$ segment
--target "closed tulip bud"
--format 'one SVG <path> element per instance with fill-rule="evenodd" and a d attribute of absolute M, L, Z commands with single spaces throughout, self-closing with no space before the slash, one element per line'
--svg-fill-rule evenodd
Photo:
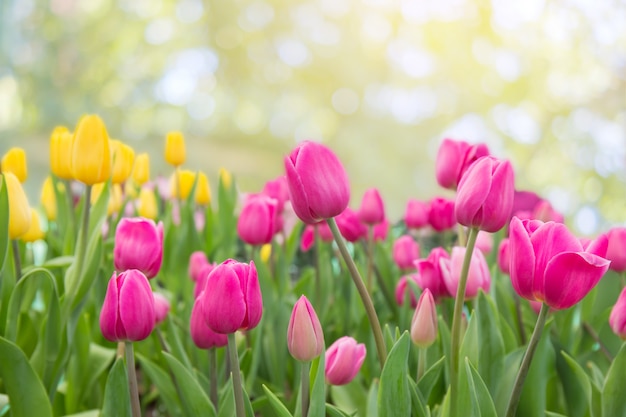
<path fill-rule="evenodd" d="M 510 265 L 509 244 L 509 238 L 503 238 L 500 242 L 499 249 L 498 247 L 497 263 L 500 270 L 502 272 L 505 274 L 509 274 Z"/>
<path fill-rule="evenodd" d="M 514 176 L 512 167 L 509 161 L 504 161 L 488 156 L 476 161 L 470 166 L 459 183 L 455 205 L 455 214 L 458 222 L 464 226 L 477 228 L 490 232 L 496 232 L 506 225 L 510 219 L 513 205 L 514 191 Z"/>
<path fill-rule="evenodd" d="M 188 170 L 179 170 L 173 174 L 170 180 L 170 193 L 173 198 L 178 198 L 182 200 L 186 200 L 188 198 L 191 191 L 196 180 L 196 173 Z"/>
<path fill-rule="evenodd" d="M 128 341 L 138 341 L 146 339 L 152 331 L 155 325 L 155 313 L 154 298 L 148 281 L 144 274 L 137 270 L 128 270 L 118 275 L 114 272 L 109 282 L 100 316 L 100 326 L 103 336 L 108 340 L 113 342 Z"/>
<path fill-rule="evenodd" d="M 207 176 L 202 172 L 198 172 L 197 177 L 196 189 L 195 194 L 195 202 L 199 205 L 206 205 L 210 204 L 211 200 L 211 195 L 209 182 Z"/>
<path fill-rule="evenodd" d="M 320 322 L 315 311 L 306 296 L 302 295 L 299 300 L 295 303 L 289 322 L 287 339 L 289 352 L 295 359 L 305 362 L 311 361 L 320 355 L 324 350 L 324 337 Z"/>
<path fill-rule="evenodd" d="M 166 162 L 173 166 L 177 167 L 181 165 L 185 162 L 186 157 L 186 153 L 184 137 L 181 132 L 169 132 L 166 137 L 165 158 Z"/>
<path fill-rule="evenodd" d="M 220 168 L 219 171 L 219 180 L 222 185 L 224 189 L 228 190 L 231 188 L 232 184 L 232 175 L 229 171 L 224 168 Z"/>
<path fill-rule="evenodd" d="M 171 308 L 169 300 L 161 293 L 154 292 L 153 295 L 154 299 L 155 319 L 155 324 L 162 323 L 166 318 Z"/>
<path fill-rule="evenodd" d="M 350 194 L 347 175 L 341 163 L 335 154 L 327 147 L 318 143 L 310 141 L 304 141 L 298 145 L 284 161 L 292 205 L 295 212 L 302 221 L 308 224 L 313 224 L 325 219 L 334 217 L 342 213 L 348 205 Z"/>
<path fill-rule="evenodd" d="M 237 231 L 240 238 L 246 243 L 253 245 L 263 245 L 271 242 L 275 230 L 274 225 L 276 206 L 276 200 L 262 194 L 258 194 L 247 198 L 238 219 L 237 226 Z"/>
<path fill-rule="evenodd" d="M 9 207 L 9 239 L 17 239 L 29 230 L 31 221 L 31 213 L 28 201 L 21 184 L 16 176 L 12 172 L 7 172 L 2 175 L 7 190 Z"/>
<path fill-rule="evenodd" d="M 385 220 L 385 213 L 384 204 L 379 192 L 376 188 L 367 189 L 364 194 L 360 208 L 358 212 L 358 216 L 361 221 L 362 222 L 369 225 L 378 224 Z"/>
<path fill-rule="evenodd" d="M 112 140 L 110 141 L 112 153 L 112 172 L 111 181 L 115 184 L 122 184 L 128 179 L 132 171 L 135 157 L 134 150 L 129 146 L 118 140 Z"/>
<path fill-rule="evenodd" d="M 611 261 L 609 269 L 619 273 L 626 271 L 626 227 L 614 227 L 607 232 L 608 246 L 606 254 L 606 258 Z"/>
<path fill-rule="evenodd" d="M 118 224 L 115 235 L 115 242 L 113 254 L 114 258 L 114 263 L 116 270 L 121 271 L 132 269 L 137 269 L 143 272 L 147 278 L 152 278 L 157 275 L 161 267 L 163 248 L 163 226 L 160 221 L 157 225 L 151 220 L 138 217 L 136 218 L 122 218 Z"/>
<path fill-rule="evenodd" d="M 335 341 L 326 351 L 325 360 L 325 376 L 328 383 L 332 385 L 345 385 L 352 381 L 360 370 L 366 356 L 366 348 L 364 344 L 360 344 L 353 338 L 348 336 L 344 336 Z"/>
<path fill-rule="evenodd" d="M 47 177 L 44 181 L 42 188 L 40 197 L 40 201 L 44 209 L 48 221 L 55 221 L 57 217 L 57 212 L 56 195 L 54 189 L 54 185 L 52 181 L 51 177 Z"/>
<path fill-rule="evenodd" d="M 611 311 L 609 319 L 609 323 L 611 328 L 616 335 L 625 340 L 626 340 L 626 287 L 621 292 L 616 302 Z"/>
<path fill-rule="evenodd" d="M 418 259 L 420 255 L 420 251 L 419 244 L 409 235 L 403 235 L 396 240 L 393 245 L 392 252 L 393 259 L 399 269 L 408 269 L 414 267 L 414 261 Z"/>
<path fill-rule="evenodd" d="M 430 208 L 428 204 L 424 202 L 414 199 L 410 199 L 407 203 L 404 218 L 405 223 L 407 228 L 412 229 L 419 229 L 424 227 L 429 224 L 428 221 Z"/>
<path fill-rule="evenodd" d="M 132 178 L 134 183 L 139 186 L 143 186 L 150 178 L 150 164 L 149 155 L 146 153 L 141 153 L 136 156 L 132 172 Z"/>
<path fill-rule="evenodd" d="M 348 242 L 354 242 L 363 239 L 367 236 L 367 227 L 360 221 L 356 212 L 350 208 L 348 206 L 340 215 L 336 217 L 336 223 L 341 234 Z"/>
<path fill-rule="evenodd" d="M 248 264 L 229 259 L 214 268 L 208 276 L 204 292 L 201 297 L 203 313 L 205 321 L 212 330 L 218 333 L 227 334 L 256 327 L 261 320 L 263 305 L 256 267 L 252 261 Z"/>
<path fill-rule="evenodd" d="M 56 126 L 53 131 L 50 138 L 50 167 L 53 174 L 59 178 L 69 180 L 73 179 L 71 160 L 72 154 L 73 135 L 65 126 Z"/>
<path fill-rule="evenodd" d="M 404 303 L 408 296 L 410 300 L 410 304 L 412 308 L 415 308 L 417 304 L 416 292 L 412 284 L 419 287 L 418 280 L 418 274 L 410 274 L 401 277 L 396 286 L 395 291 L 395 295 L 396 301 L 401 307 Z"/>
<path fill-rule="evenodd" d="M 481 157 L 489 155 L 489 151 L 486 145 L 482 144 L 471 145 L 467 142 L 448 139 L 444 139 L 439 148 L 435 164 L 437 182 L 443 187 L 449 189 L 455 189 L 460 182 L 462 177 L 467 170 L 475 161 Z"/>
<path fill-rule="evenodd" d="M 429 219 L 429 223 L 435 231 L 440 232 L 452 229 L 457 223 L 454 206 L 455 206 L 455 201 L 441 197 L 435 197 L 430 202 Z"/>
<path fill-rule="evenodd" d="M 195 300 L 192 310 L 190 320 L 190 333 L 193 341 L 196 346 L 201 349 L 208 349 L 227 346 L 228 338 L 226 334 L 217 333 L 210 328 L 206 323 L 203 316 L 201 300 L 203 297 L 199 296 Z"/>
<path fill-rule="evenodd" d="M 373 237 L 374 241 L 385 241 L 387 238 L 389 232 L 390 226 L 390 222 L 386 219 L 385 219 L 380 223 L 374 225 L 373 230 Z"/>
<path fill-rule="evenodd" d="M 45 234 L 41 227 L 39 216 L 35 209 L 31 208 L 31 217 L 30 226 L 27 232 L 20 236 L 20 239 L 25 242 L 34 242 L 44 238 Z"/>
<path fill-rule="evenodd" d="M 137 208 L 139 216 L 149 219 L 156 220 L 158 213 L 158 207 L 155 192 L 152 190 L 144 187 L 140 190 L 138 206 Z"/>
<path fill-rule="evenodd" d="M 437 339 L 438 327 L 437 313 L 434 299 L 430 290 L 426 289 L 421 295 L 417 304 L 411 323 L 410 333 L 413 343 L 420 348 L 426 348 L 433 344 Z"/>
<path fill-rule="evenodd" d="M 73 178 L 87 185 L 92 185 L 107 181 L 111 175 L 111 156 L 109 138 L 106 128 L 102 120 L 96 115 L 86 115 L 81 118 L 74 132 L 72 143 L 71 166 Z"/>
<path fill-rule="evenodd" d="M 279 212 L 283 212 L 284 205 L 289 199 L 289 188 L 286 177 L 282 175 L 277 178 L 266 182 L 262 191 L 262 193 L 270 197 L 275 199 L 277 202 L 277 209 Z"/>
<path fill-rule="evenodd" d="M 261 261 L 267 264 L 270 259 L 272 251 L 272 247 L 271 243 L 269 243 L 261 246 L 261 248 L 259 252 L 259 254 Z"/>
<path fill-rule="evenodd" d="M 1 172 L 10 172 L 14 174 L 21 183 L 24 183 L 27 178 L 28 171 L 27 168 L 26 155 L 25 151 L 21 148 L 13 147 L 6 152 L 1 161 Z"/>
<path fill-rule="evenodd" d="M 478 251 L 473 251 L 468 273 L 464 300 L 468 300 L 476 297 L 480 289 L 487 293 L 490 289 L 491 279 L 489 268 L 482 252 Z M 456 297 L 456 294 L 459 283 L 466 250 L 465 247 L 454 246 L 449 260 L 444 258 L 440 259 L 442 276 L 448 290 L 452 297 Z"/>
<path fill-rule="evenodd" d="M 190 277 L 194 282 L 198 281 L 200 271 L 201 271 L 204 266 L 209 264 L 206 254 L 202 251 L 194 251 L 190 256 L 188 267 L 188 273 Z"/>
<path fill-rule="evenodd" d="M 448 290 L 443 277 L 441 265 L 441 259 L 449 259 L 450 257 L 448 253 L 441 247 L 433 248 L 426 259 L 416 260 L 414 264 L 418 272 L 416 279 L 419 287 L 423 290 L 429 289 L 436 300 L 444 297 L 450 297 L 450 293 Z"/>

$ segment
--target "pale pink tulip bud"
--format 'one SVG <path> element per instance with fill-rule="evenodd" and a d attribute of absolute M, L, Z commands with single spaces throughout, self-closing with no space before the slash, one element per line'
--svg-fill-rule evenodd
<path fill-rule="evenodd" d="M 385 241 L 387 238 L 389 232 L 390 226 L 390 222 L 386 219 L 385 218 L 382 222 L 377 224 L 373 226 L 373 237 L 374 241 Z"/>
<path fill-rule="evenodd" d="M 425 348 L 431 345 L 436 341 L 438 329 L 438 322 L 435 302 L 431 292 L 427 288 L 421 295 L 417 304 L 411 323 L 410 335 L 412 340 L 415 345 L 421 348 Z"/>
<path fill-rule="evenodd" d="M 289 323 L 288 332 L 288 349 L 291 355 L 296 359 L 304 362 L 313 360 L 323 352 L 324 348 L 324 337 L 320 322 L 315 311 L 306 297 L 302 295 L 299 300 L 295 303 Z"/>
<path fill-rule="evenodd" d="M 404 219 L 407 228 L 412 229 L 419 229 L 424 227 L 428 225 L 429 212 L 430 208 L 428 203 L 424 202 L 414 199 L 410 199 L 407 203 Z"/>
<path fill-rule="evenodd" d="M 493 238 L 492 234 L 481 230 L 478 234 L 475 244 L 475 248 L 479 250 L 486 256 L 490 254 L 493 248 Z"/>
<path fill-rule="evenodd" d="M 606 258 L 611 261 L 609 269 L 619 273 L 626 271 L 626 227 L 614 227 L 607 232 L 608 246 L 606 254 Z"/>

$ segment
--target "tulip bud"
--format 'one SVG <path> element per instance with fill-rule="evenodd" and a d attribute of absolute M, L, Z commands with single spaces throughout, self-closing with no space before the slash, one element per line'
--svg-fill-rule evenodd
<path fill-rule="evenodd" d="M 532 211 L 530 218 L 540 220 L 544 222 L 553 221 L 559 223 L 564 223 L 564 217 L 561 213 L 554 209 L 552 205 L 549 201 L 544 199 L 540 199 L 535 206 Z"/>
<path fill-rule="evenodd" d="M 193 294 L 194 295 L 194 299 L 198 298 L 201 293 L 205 290 L 208 277 L 212 271 L 212 270 L 216 268 L 216 263 L 208 263 L 202 265 L 197 273 L 197 279 L 195 282 Z"/>
<path fill-rule="evenodd" d="M 155 326 L 155 313 L 154 298 L 148 281 L 144 274 L 137 270 L 132 269 L 119 274 L 113 273 L 108 285 L 102 309 L 100 315 L 100 326 L 103 336 L 108 340 L 113 342 L 126 341 L 139 341 L 148 337 Z"/>
<path fill-rule="evenodd" d="M 430 209 L 428 204 L 424 202 L 414 199 L 410 199 L 407 203 L 404 219 L 407 228 L 412 229 L 419 229 L 424 227 L 428 225 L 429 211 Z"/>
<path fill-rule="evenodd" d="M 270 243 L 273 237 L 275 229 L 274 225 L 276 206 L 276 200 L 261 194 L 252 196 L 247 199 L 239 216 L 237 224 L 237 231 L 240 238 L 246 243 L 253 245 L 260 245 Z"/>
<path fill-rule="evenodd" d="M 161 293 L 153 292 L 154 301 L 155 317 L 155 324 L 162 323 L 166 318 L 171 308 L 169 300 Z"/>
<path fill-rule="evenodd" d="M 28 170 L 27 171 L 26 153 L 22 148 L 14 147 L 9 149 L 2 158 L 0 172 L 12 172 L 17 178 L 23 184 L 27 178 Z"/>
<path fill-rule="evenodd" d="M 367 235 L 367 227 L 360 221 L 356 212 L 350 208 L 348 206 L 341 214 L 336 217 L 336 223 L 341 234 L 348 242 L 355 242 L 366 237 Z"/>
<path fill-rule="evenodd" d="M 196 180 L 196 173 L 188 170 L 177 170 L 172 176 L 170 180 L 170 193 L 173 198 L 177 198 L 181 200 L 185 200 L 188 198 L 191 191 Z"/>
<path fill-rule="evenodd" d="M 387 238 L 389 231 L 390 227 L 390 223 L 386 218 L 384 221 L 373 226 L 373 240 L 378 242 L 385 241 Z"/>
<path fill-rule="evenodd" d="M 192 310 L 190 320 L 190 333 L 193 341 L 196 346 L 201 349 L 208 349 L 227 346 L 228 338 L 226 334 L 215 333 L 206 323 L 203 316 L 201 300 L 203 298 L 201 293 L 200 296 L 196 298 Z"/>
<path fill-rule="evenodd" d="M 464 300 L 474 299 L 478 294 L 479 288 L 486 292 L 490 291 L 491 278 L 489 268 L 482 252 L 478 251 L 473 251 L 468 273 Z M 465 247 L 454 246 L 452 250 L 450 259 L 440 258 L 442 276 L 449 293 L 455 298 L 459 283 L 463 264 L 466 251 Z"/>
<path fill-rule="evenodd" d="M 114 255 L 114 263 L 116 270 L 121 271 L 132 269 L 137 269 L 143 272 L 147 278 L 152 278 L 157 275 L 161 267 L 163 247 L 163 226 L 161 222 L 155 225 L 154 221 L 138 217 L 136 218 L 122 218 L 118 224 L 115 235 Z"/>
<path fill-rule="evenodd" d="M 294 305 L 289 323 L 287 340 L 289 353 L 296 359 L 300 361 L 307 362 L 312 360 L 319 356 L 324 350 L 324 337 L 320 322 L 315 311 L 306 296 L 302 295 L 298 301 Z"/>
<path fill-rule="evenodd" d="M 430 346 L 436 341 L 438 328 L 436 307 L 431 291 L 426 288 L 420 297 L 412 319 L 410 333 L 413 343 L 420 348 L 425 348 Z"/>
<path fill-rule="evenodd" d="M 31 217 L 30 226 L 26 233 L 20 236 L 20 239 L 25 242 L 34 242 L 44 238 L 45 234 L 41 228 L 39 216 L 35 209 L 31 208 Z"/>
<path fill-rule="evenodd" d="M 607 235 L 608 239 L 608 246 L 606 256 L 607 259 L 611 261 L 609 269 L 619 273 L 626 271 L 626 227 L 615 227 L 610 229 Z"/>
<path fill-rule="evenodd" d="M 377 188 L 372 188 L 367 190 L 364 194 L 360 208 L 358 212 L 358 216 L 361 221 L 362 222 L 369 225 L 378 224 L 385 220 L 385 216 L 384 203 Z"/>
<path fill-rule="evenodd" d="M 609 319 L 609 323 L 611 328 L 616 335 L 625 340 L 626 340 L 626 287 L 621 292 L 616 302 L 611 311 Z"/>
<path fill-rule="evenodd" d="M 277 210 L 282 213 L 284 205 L 289 199 L 289 188 L 286 177 L 282 175 L 277 178 L 273 180 L 266 182 L 262 191 L 262 193 L 270 197 L 275 199 L 277 202 Z"/>
<path fill-rule="evenodd" d="M 7 190 L 9 207 L 9 238 L 14 239 L 18 238 L 29 230 L 31 221 L 31 216 L 30 207 L 28 201 L 21 184 L 16 176 L 11 172 L 7 172 L 2 175 Z"/>
<path fill-rule="evenodd" d="M 138 206 L 137 209 L 139 216 L 149 219 L 156 220 L 158 213 L 158 207 L 156 197 L 154 191 L 145 187 L 140 190 Z"/>
<path fill-rule="evenodd" d="M 181 165 L 185 162 L 186 156 L 185 142 L 182 132 L 169 132 L 166 137 L 165 158 L 166 162 L 173 166 L 177 167 Z"/>
<path fill-rule="evenodd" d="M 96 115 L 86 115 L 81 118 L 74 132 L 72 143 L 72 149 L 71 166 L 73 178 L 88 185 L 92 185 L 107 181 L 111 175 L 111 157 L 108 133 L 102 120 Z"/>
<path fill-rule="evenodd" d="M 188 273 L 190 277 L 194 282 L 198 281 L 200 271 L 205 265 L 209 264 L 206 254 L 202 251 L 194 251 L 190 256 L 188 268 Z"/>
<path fill-rule="evenodd" d="M 232 184 L 232 176 L 230 172 L 224 168 L 220 168 L 219 171 L 219 179 L 224 189 L 228 190 L 231 188 Z"/>
<path fill-rule="evenodd" d="M 261 246 L 261 248 L 259 252 L 259 254 L 261 261 L 267 264 L 270 259 L 272 251 L 272 247 L 271 243 L 269 243 Z"/>
<path fill-rule="evenodd" d="M 73 136 L 65 126 L 57 126 L 53 131 L 50 138 L 50 167 L 53 174 L 62 179 L 70 180 L 73 179 L 71 160 L 72 156 L 72 152 Z"/>
<path fill-rule="evenodd" d="M 332 385 L 344 385 L 352 381 L 360 369 L 366 356 L 366 348 L 364 344 L 358 344 L 354 338 L 348 336 L 344 336 L 335 341 L 326 351 L 325 374 L 327 382 Z"/>
<path fill-rule="evenodd" d="M 497 258 L 497 263 L 500 270 L 502 272 L 505 274 L 509 274 L 510 263 L 509 252 L 509 238 L 503 238 L 500 242 Z"/>
<path fill-rule="evenodd" d="M 198 172 L 197 177 L 196 189 L 195 194 L 195 202 L 199 205 L 206 205 L 210 204 L 211 200 L 211 195 L 209 183 L 207 176 L 202 172 Z"/>
<path fill-rule="evenodd" d="M 393 259 L 399 269 L 408 269 L 414 267 L 414 261 L 420 257 L 420 248 L 418 243 L 409 235 L 403 235 L 394 242 L 392 250 Z"/>
<path fill-rule="evenodd" d="M 56 197 L 54 189 L 54 185 L 50 176 L 48 176 L 44 181 L 42 188 L 40 197 L 40 201 L 43 207 L 47 217 L 48 221 L 55 221 L 57 217 L 57 210 Z"/>
<path fill-rule="evenodd" d="M 150 178 L 150 168 L 149 155 L 146 153 L 141 153 L 136 156 L 135 161 L 132 172 L 132 176 L 133 182 L 139 186 L 141 186 L 148 182 Z"/>
<path fill-rule="evenodd" d="M 437 197 L 430 200 L 429 219 L 429 223 L 434 230 L 440 232 L 451 229 L 457 224 L 454 208 L 455 204 L 454 200 L 446 199 L 442 197 Z"/>
<path fill-rule="evenodd" d="M 118 140 L 110 140 L 112 155 L 112 172 L 111 181 L 115 184 L 120 184 L 126 182 L 132 171 L 135 156 L 134 151 L 131 147 Z"/>
<path fill-rule="evenodd" d="M 410 281 L 414 283 L 416 287 L 419 286 L 418 281 L 418 274 L 410 274 L 401 277 L 396 286 L 395 293 L 396 300 L 399 306 L 403 306 L 407 296 L 407 291 L 410 298 L 410 304 L 413 309 L 417 306 L 417 300 L 414 288 L 411 286 Z"/>
<path fill-rule="evenodd" d="M 450 189 L 455 189 L 460 182 L 462 177 L 469 167 L 478 159 L 484 156 L 489 155 L 489 151 L 486 145 L 482 144 L 471 145 L 467 142 L 448 139 L 444 139 L 439 148 L 435 164 L 437 181 L 442 187 Z"/>
<path fill-rule="evenodd" d="M 290 198 L 295 212 L 302 221 L 309 224 L 313 224 L 325 219 L 340 215 L 347 206 L 350 198 L 349 185 L 347 175 L 340 161 L 332 151 L 323 145 L 310 141 L 304 141 L 298 145 L 284 161 L 290 193 Z"/>

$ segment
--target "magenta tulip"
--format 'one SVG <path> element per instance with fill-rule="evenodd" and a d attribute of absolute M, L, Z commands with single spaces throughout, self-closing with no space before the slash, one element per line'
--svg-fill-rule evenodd
<path fill-rule="evenodd" d="M 289 188 L 286 177 L 282 175 L 277 178 L 266 182 L 262 191 L 262 194 L 266 195 L 276 200 L 277 206 L 277 212 L 282 212 L 285 204 L 289 199 Z"/>
<path fill-rule="evenodd" d="M 296 147 L 284 161 L 292 205 L 295 212 L 302 221 L 308 224 L 313 224 L 325 219 L 334 217 L 342 213 L 349 203 L 350 195 L 348 177 L 341 163 L 337 157 L 330 149 L 323 145 L 312 141 L 304 141 Z"/>
<path fill-rule="evenodd" d="M 455 204 L 454 200 L 447 199 L 442 197 L 435 197 L 430 202 L 429 216 L 428 219 L 429 223 L 434 230 L 440 232 L 452 229 L 457 223 L 454 208 Z"/>
<path fill-rule="evenodd" d="M 277 204 L 276 200 L 262 194 L 258 194 L 253 196 L 248 197 L 239 216 L 237 224 L 237 231 L 240 238 L 246 243 L 253 245 L 263 245 L 271 242 L 275 231 L 276 208 Z"/>
<path fill-rule="evenodd" d="M 349 242 L 354 242 L 363 239 L 367 236 L 367 227 L 360 221 L 356 212 L 350 208 L 348 206 L 336 219 L 337 226 L 342 236 Z"/>
<path fill-rule="evenodd" d="M 474 299 L 478 294 L 481 288 L 485 293 L 490 291 L 491 278 L 489 268 L 482 252 L 478 251 L 473 251 L 468 274 L 464 300 Z M 457 290 L 460 279 L 463 264 L 466 251 L 465 247 L 456 246 L 452 248 L 450 259 L 440 258 L 442 276 L 445 284 L 452 297 L 456 297 Z"/>
<path fill-rule="evenodd" d="M 509 238 L 505 238 L 500 241 L 499 249 L 498 247 L 497 262 L 498 266 L 501 272 L 505 274 L 509 274 L 510 267 Z"/>
<path fill-rule="evenodd" d="M 169 300 L 161 293 L 153 292 L 154 301 L 155 319 L 155 324 L 162 323 L 166 318 L 171 308 Z"/>
<path fill-rule="evenodd" d="M 113 342 L 128 341 L 138 341 L 146 339 L 152 331 L 155 325 L 155 310 L 153 294 L 146 276 L 139 270 L 131 269 L 118 274 L 114 273 L 109 281 L 102 309 L 100 315 L 100 326 L 103 336 L 108 340 Z"/>
<path fill-rule="evenodd" d="M 471 145 L 467 142 L 448 139 L 444 139 L 441 144 L 438 151 L 435 164 L 437 182 L 443 187 L 449 189 L 455 189 L 459 183 L 463 175 L 472 163 L 481 157 L 489 155 L 489 150 L 485 144 L 479 144 Z"/>
<path fill-rule="evenodd" d="M 382 222 L 377 224 L 373 226 L 373 237 L 374 241 L 385 241 L 387 238 L 389 232 L 390 226 L 390 222 L 386 219 L 385 218 Z"/>
<path fill-rule="evenodd" d="M 604 234 L 591 243 L 585 250 L 579 240 L 571 234 L 564 224 L 552 222 L 545 223 L 538 220 L 522 220 L 515 217 L 510 221 L 509 236 L 510 274 L 513 287 L 520 296 L 529 300 L 541 301 L 556 310 L 569 308 L 579 302 L 596 285 L 607 270 L 610 262 L 602 257 L 607 252 L 608 240 Z"/>
<path fill-rule="evenodd" d="M 344 336 L 335 341 L 326 351 L 325 374 L 327 382 L 332 385 L 344 385 L 352 381 L 360 370 L 366 356 L 366 348 L 364 344 L 360 344 L 353 338 L 348 336 Z"/>
<path fill-rule="evenodd" d="M 611 328 L 616 335 L 625 340 L 626 340 L 626 287 L 621 292 L 614 306 L 611 311 L 609 319 L 609 323 Z"/>
<path fill-rule="evenodd" d="M 362 199 L 361 205 L 358 211 L 358 219 L 365 224 L 370 225 L 379 224 L 385 220 L 385 210 L 383 200 L 377 188 L 371 188 L 366 190 Z"/>
<path fill-rule="evenodd" d="M 206 323 L 204 319 L 200 297 L 195 300 L 192 310 L 190 320 L 190 332 L 193 342 L 198 348 L 207 349 L 226 346 L 228 339 L 227 335 L 214 332 Z"/>
<path fill-rule="evenodd" d="M 188 268 L 188 273 L 191 279 L 195 282 L 197 282 L 199 277 L 200 272 L 205 265 L 209 264 L 206 254 L 202 251 L 194 251 L 190 256 Z"/>
<path fill-rule="evenodd" d="M 296 359 L 300 361 L 311 361 L 320 355 L 324 349 L 324 337 L 320 322 L 315 311 L 306 296 L 302 295 L 293 308 L 289 323 L 287 339 L 289 353 Z"/>
<path fill-rule="evenodd" d="M 429 204 L 415 199 L 410 199 L 407 203 L 404 218 L 405 223 L 407 228 L 412 229 L 419 229 L 424 227 L 428 225 L 429 212 L 430 210 Z"/>
<path fill-rule="evenodd" d="M 212 330 L 218 333 L 227 334 L 256 327 L 260 321 L 263 307 L 261 294 L 256 267 L 252 261 L 247 264 L 228 259 L 214 268 L 208 276 L 204 291 L 199 297 L 202 301 L 202 310 L 205 321 Z"/>
<path fill-rule="evenodd" d="M 607 232 L 608 242 L 608 246 L 606 256 L 607 259 L 611 261 L 610 269 L 619 273 L 626 271 L 626 227 L 614 227 Z"/>
<path fill-rule="evenodd" d="M 163 226 L 161 222 L 155 225 L 154 221 L 144 218 L 139 217 L 135 218 L 122 218 L 118 224 L 115 235 L 115 244 L 113 253 L 115 269 L 119 272 L 133 269 L 137 269 L 143 272 L 147 278 L 152 278 L 157 275 L 161 267 L 163 251 Z"/>
<path fill-rule="evenodd" d="M 420 257 L 420 248 L 418 243 L 409 235 L 403 235 L 394 242 L 392 249 L 393 260 L 400 269 L 408 269 L 414 267 L 414 261 Z"/>
<path fill-rule="evenodd" d="M 438 329 L 438 321 L 435 303 L 433 296 L 430 290 L 426 289 L 421 295 L 417 304 L 411 323 L 410 333 L 413 343 L 420 348 L 425 348 L 430 346 L 436 341 Z"/>
<path fill-rule="evenodd" d="M 449 254 L 441 247 L 433 248 L 426 259 L 415 260 L 414 264 L 418 272 L 416 279 L 418 286 L 423 290 L 429 289 L 435 299 L 438 300 L 443 297 L 450 297 L 450 293 L 447 288 L 442 276 L 440 259 L 450 259 Z"/>
<path fill-rule="evenodd" d="M 455 204 L 455 213 L 458 223 L 468 227 L 473 227 L 490 232 L 496 232 L 506 225 L 511 217 L 514 193 L 514 176 L 512 167 L 509 161 L 502 161 L 490 156 L 479 159 L 469 167 L 459 184 Z"/>
<path fill-rule="evenodd" d="M 211 272 L 218 265 L 215 263 L 207 263 L 202 266 L 200 270 L 197 274 L 197 279 L 194 286 L 194 299 L 198 298 L 198 297 L 204 290 L 206 286 L 207 279 Z"/>
<path fill-rule="evenodd" d="M 398 305 L 402 306 L 407 297 L 407 290 L 410 301 L 411 308 L 416 308 L 418 299 L 415 294 L 414 290 L 409 283 L 409 280 L 413 282 L 415 286 L 419 286 L 418 281 L 418 274 L 410 274 L 401 277 L 396 286 L 395 291 L 395 295 L 396 301 Z"/>

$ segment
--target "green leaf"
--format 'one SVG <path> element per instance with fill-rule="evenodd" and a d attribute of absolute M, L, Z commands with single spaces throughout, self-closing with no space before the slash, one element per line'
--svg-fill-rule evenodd
<path fill-rule="evenodd" d="M 545 416 L 548 417 L 570 417 L 565 415 L 554 412 L 549 411 L 545 411 Z"/>
<path fill-rule="evenodd" d="M 368 394 L 367 399 L 367 410 L 366 417 L 378 417 L 377 399 L 378 395 L 379 383 L 376 379 L 372 381 Z"/>
<path fill-rule="evenodd" d="M 409 378 L 409 382 L 411 393 L 412 415 L 418 417 L 430 417 L 430 412 L 426 404 L 427 402 L 417 387 L 417 384 L 413 380 Z"/>
<path fill-rule="evenodd" d="M 326 390 L 325 379 L 325 353 L 323 352 L 316 360 L 317 364 L 314 381 L 313 381 L 310 399 L 310 403 L 308 417 L 325 417 Z M 313 367 L 310 372 L 313 372 Z"/>
<path fill-rule="evenodd" d="M 424 398 L 428 398 L 432 389 L 437 381 L 440 377 L 441 373 L 444 368 L 446 362 L 444 357 L 442 357 L 436 362 L 425 372 L 417 383 L 417 386 L 421 393 Z"/>
<path fill-rule="evenodd" d="M 130 396 L 128 378 L 125 364 L 123 358 L 119 357 L 115 362 L 108 376 L 105 389 L 102 413 L 102 417 L 132 417 L 130 400 Z"/>
<path fill-rule="evenodd" d="M 567 399 L 566 404 L 568 412 L 571 417 L 582 417 L 588 414 L 589 407 L 592 399 L 591 383 L 589 377 L 575 359 L 568 355 L 565 351 L 561 351 L 561 355 L 557 357 L 557 371 L 559 375 L 559 379 L 563 388 L 564 394 Z"/>
<path fill-rule="evenodd" d="M 235 402 L 234 398 L 232 378 L 228 378 L 228 380 L 220 393 L 219 398 L 219 406 L 218 417 L 232 417 L 235 409 Z"/>
<path fill-rule="evenodd" d="M 100 410 L 96 409 L 97 410 L 91 410 L 74 414 L 63 416 L 66 417 L 99 417 L 102 415 Z"/>
<path fill-rule="evenodd" d="M 156 387 L 158 391 L 160 400 L 162 400 L 170 415 L 173 416 L 182 416 L 181 405 L 181 399 L 178 395 L 173 382 L 169 374 L 156 364 L 139 354 L 136 354 L 136 357 L 140 363 L 142 371 L 145 373 Z"/>
<path fill-rule="evenodd" d="M 497 417 L 495 407 L 492 398 L 486 385 L 477 370 L 473 367 L 468 358 L 465 358 L 465 363 L 467 382 L 469 386 L 470 396 L 472 407 L 472 414 L 470 415 L 481 417 Z"/>
<path fill-rule="evenodd" d="M 179 361 L 173 356 L 165 352 L 162 353 L 165 358 L 175 379 L 174 383 L 178 385 L 183 407 L 188 416 L 204 415 L 215 416 L 216 414 L 214 407 L 206 393 L 190 371 Z"/>
<path fill-rule="evenodd" d="M 626 375 L 626 343 L 624 343 L 621 348 L 610 367 L 606 377 L 602 391 L 602 417 L 626 416 L 626 401 L 624 401 L 624 375 Z"/>
<path fill-rule="evenodd" d="M 4 178 L 4 176 L 0 176 L 0 272 L 2 272 L 8 252 L 9 242 L 9 215 L 8 192 Z"/>
<path fill-rule="evenodd" d="M 521 416 L 542 416 L 547 408 L 547 399 L 546 395 L 548 382 L 555 373 L 555 353 L 550 340 L 549 323 L 545 328 L 538 344 L 527 376 L 524 385 L 517 413 Z"/>
<path fill-rule="evenodd" d="M 266 385 L 261 385 L 269 401 L 269 403 L 276 414 L 277 417 L 292 417 L 292 415 L 282 402 L 278 398 Z"/>
<path fill-rule="evenodd" d="M 330 417 L 352 417 L 351 415 L 334 406 L 330 404 L 326 404 L 326 415 Z"/>
<path fill-rule="evenodd" d="M 52 409 L 45 389 L 41 381 L 31 366 L 27 358 L 18 346 L 4 338 L 0 336 L 0 376 L 9 399 L 10 403 L 11 415 L 18 417 L 28 417 L 32 416 L 43 417 L 52 417 Z"/>
<path fill-rule="evenodd" d="M 411 409 L 411 399 L 409 391 L 408 377 L 407 373 L 408 369 L 407 363 L 410 346 L 410 340 L 408 332 L 405 331 L 392 348 L 388 356 L 381 374 L 380 385 L 378 396 L 378 414 L 380 417 L 409 416 Z"/>

